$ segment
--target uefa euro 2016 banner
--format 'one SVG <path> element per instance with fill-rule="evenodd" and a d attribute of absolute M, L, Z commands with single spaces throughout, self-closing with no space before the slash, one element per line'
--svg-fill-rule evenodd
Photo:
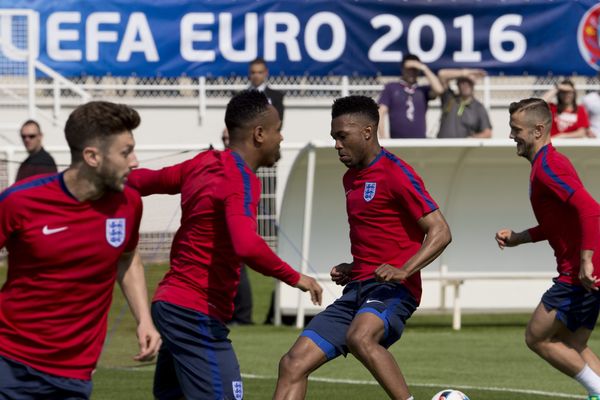
<path fill-rule="evenodd" d="M 399 75 L 399 63 L 405 53 L 414 53 L 434 69 L 449 67 L 480 67 L 492 74 L 572 74 L 595 75 L 600 68 L 599 4 L 594 0 L 507 0 L 428 2 L 421 0 L 284 0 L 168 0 L 102 0 L 0 0 L 0 8 L 34 9 L 37 13 L 35 24 L 39 26 L 39 48 L 35 50 L 40 61 L 68 76 L 90 75 L 141 76 L 218 76 L 247 73 L 247 63 L 257 57 L 263 57 L 268 63 L 272 74 L 301 75 Z M 5 47 L 15 42 L 15 18 L 0 17 L 0 49 L 3 56 L 11 58 Z"/>

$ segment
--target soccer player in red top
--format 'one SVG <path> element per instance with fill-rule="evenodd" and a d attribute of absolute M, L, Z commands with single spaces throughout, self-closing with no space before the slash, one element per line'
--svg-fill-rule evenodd
<path fill-rule="evenodd" d="M 20 181 L 0 194 L 0 245 L 8 250 L 8 268 L 7 279 L 0 292 L 0 399 L 88 399 L 92 390 L 91 377 L 103 346 L 115 279 L 119 282 L 138 324 L 137 331 L 140 347 L 136 360 L 149 360 L 159 351 L 160 337 L 151 320 L 143 269 L 136 252 L 142 205 L 138 192 L 124 186 L 127 175 L 137 165 L 132 132 L 140 123 L 139 114 L 129 107 L 106 102 L 90 102 L 75 109 L 69 117 L 65 127 L 66 138 L 70 148 L 72 163 L 64 173 L 39 176 Z"/>
<path fill-rule="evenodd" d="M 228 336 L 229 331 L 224 322 L 231 320 L 234 298 L 239 282 L 242 263 L 266 275 L 275 277 L 290 285 L 309 292 L 314 303 L 320 304 L 322 289 L 314 279 L 297 272 L 275 254 L 257 233 L 256 214 L 261 191 L 260 182 L 254 171 L 261 166 L 272 166 L 280 158 L 281 122 L 277 111 L 262 92 L 244 91 L 233 97 L 227 106 L 225 120 L 230 140 L 229 147 L 226 151 L 208 150 L 185 162 L 156 171 L 142 169 L 134 171 L 129 178 L 129 184 L 139 190 L 142 195 L 161 193 L 181 193 L 182 219 L 172 244 L 170 269 L 160 283 L 153 300 L 152 314 L 164 342 L 159 354 L 154 383 L 154 396 L 159 399 L 242 399 L 243 390 L 238 363 Z"/>
<path fill-rule="evenodd" d="M 547 240 L 554 251 L 557 262 L 558 277 L 554 279 L 554 284 L 543 296 L 531 318 L 526 331 L 526 343 L 531 349 L 557 369 L 581 383 L 587 390 L 592 400 L 600 397 L 600 360 L 587 345 L 588 340 L 597 320 L 600 308 L 600 294 L 598 290 L 600 271 L 600 207 L 584 187 L 568 158 L 555 150 L 550 139 L 552 120 L 551 112 L 546 102 L 540 99 L 530 98 L 511 104 L 509 109 L 511 131 L 510 136 L 517 144 L 517 154 L 528 159 L 532 166 L 530 177 L 530 199 L 534 213 L 539 225 L 518 233 L 508 229 L 497 231 L 495 238 L 500 248 L 517 246 L 521 244 Z"/>
<path fill-rule="evenodd" d="M 280 362 L 275 399 L 303 399 L 306 394 L 308 375 L 325 363 L 349 351 L 370 371 L 391 398 L 405 400 L 412 398 L 399 366 L 387 348 L 400 338 L 407 320 L 418 306 L 421 295 L 420 270 L 439 256 L 451 240 L 450 230 L 438 207 L 427 191 L 421 179 L 409 165 L 380 146 L 377 133 L 379 117 L 377 104 L 367 96 L 350 96 L 335 100 L 332 109 L 331 132 L 340 161 L 349 168 L 343 178 L 353 261 L 335 266 L 331 271 L 332 280 L 345 287 L 343 295 L 325 310 L 314 317 L 293 346 Z"/>

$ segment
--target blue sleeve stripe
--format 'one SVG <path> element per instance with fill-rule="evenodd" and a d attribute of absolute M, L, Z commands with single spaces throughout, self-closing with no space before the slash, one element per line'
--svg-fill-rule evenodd
<path fill-rule="evenodd" d="M 399 166 L 403 172 L 409 179 L 413 187 L 420 195 L 429 208 L 428 212 L 434 211 L 438 208 L 431 198 L 425 195 L 424 189 L 421 186 L 412 172 L 406 167 L 402 161 L 392 154 L 386 151 L 385 156 Z"/>
<path fill-rule="evenodd" d="M 252 199 L 251 187 L 250 180 L 250 176 L 245 169 L 246 164 L 239 154 L 232 151 L 231 153 L 236 161 L 236 165 L 242 176 L 244 188 L 244 211 L 246 216 L 252 217 L 252 213 L 250 207 Z"/>
<path fill-rule="evenodd" d="M 543 149 L 542 158 L 542 165 L 543 169 L 546 173 L 552 180 L 558 184 L 570 195 L 574 192 L 574 189 L 570 187 L 567 183 L 560 179 L 554 172 L 548 164 L 546 156 L 547 154 L 547 147 Z"/>
<path fill-rule="evenodd" d="M 26 183 L 22 184 L 18 184 L 10 187 L 0 194 L 0 202 L 6 198 L 13 193 L 34 188 L 45 185 L 54 181 L 59 178 L 60 174 L 56 174 L 54 175 L 48 176 L 41 178 L 35 179 Z"/>
<path fill-rule="evenodd" d="M 313 330 L 304 330 L 300 335 L 308 338 L 316 344 L 325 354 L 327 359 L 330 360 L 336 357 L 341 354 L 335 347 L 335 346 L 326 340 Z"/>

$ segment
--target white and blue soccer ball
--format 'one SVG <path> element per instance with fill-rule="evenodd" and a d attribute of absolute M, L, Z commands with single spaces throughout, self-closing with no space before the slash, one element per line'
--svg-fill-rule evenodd
<path fill-rule="evenodd" d="M 445 389 L 435 394 L 432 398 L 432 400 L 469 400 L 469 397 L 463 393 L 457 390 L 451 389 Z"/>

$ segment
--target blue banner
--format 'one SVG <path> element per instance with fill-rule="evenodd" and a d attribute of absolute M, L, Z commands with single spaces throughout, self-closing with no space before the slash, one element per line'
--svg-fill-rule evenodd
<path fill-rule="evenodd" d="M 0 0 L 0 9 L 33 9 L 38 14 L 34 20 L 39 35 L 37 59 L 66 76 L 96 75 L 133 76 L 213 76 L 246 75 L 248 63 L 257 57 L 266 59 L 272 75 L 399 75 L 401 57 L 408 53 L 416 54 L 434 70 L 451 67 L 481 67 L 491 74 L 522 75 L 570 74 L 595 75 L 600 69 L 600 44 L 599 37 L 600 4 L 594 0 L 531 0 L 426 2 L 422 0 L 363 0 L 357 1 L 303 0 L 211 0 L 135 0 L 61 0 Z M 10 60 L 16 47 L 25 46 L 17 33 L 23 19 L 2 16 L 0 20 L 0 57 Z"/>

